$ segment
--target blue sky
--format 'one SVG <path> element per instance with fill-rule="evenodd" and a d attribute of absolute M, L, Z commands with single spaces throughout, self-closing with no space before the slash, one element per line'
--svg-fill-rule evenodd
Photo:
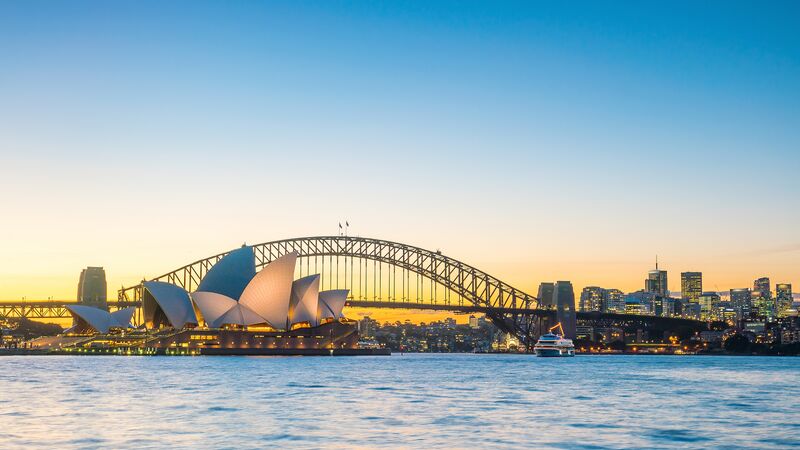
<path fill-rule="evenodd" d="M 671 271 L 702 270 L 722 288 L 746 286 L 763 274 L 799 283 L 798 213 L 800 146 L 800 6 L 794 2 L 747 3 L 729 2 L 347 2 L 0 2 L 0 182 L 8 194 L 0 201 L 7 218 L 0 240 L 0 297 L 69 293 L 81 266 L 106 264 L 113 282 L 126 283 L 238 245 L 300 235 L 334 233 L 338 221 L 349 217 L 356 233 L 438 248 L 534 292 L 539 281 L 559 278 L 626 289 L 637 289 L 656 252 Z"/>

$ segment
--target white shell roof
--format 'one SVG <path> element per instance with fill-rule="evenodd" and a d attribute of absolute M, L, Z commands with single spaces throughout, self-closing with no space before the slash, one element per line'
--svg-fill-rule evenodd
<path fill-rule="evenodd" d="M 227 324 L 239 325 L 243 326 L 261 324 L 265 323 L 265 319 L 247 307 L 237 302 L 236 304 L 214 323 L 213 327 L 220 327 Z"/>
<path fill-rule="evenodd" d="M 144 282 L 145 289 L 147 289 L 163 311 L 172 326 L 176 329 L 181 329 L 187 324 L 198 324 L 188 293 L 183 289 L 170 283 L 154 281 Z"/>
<path fill-rule="evenodd" d="M 233 250 L 217 262 L 204 276 L 196 290 L 206 292 L 213 292 L 225 295 L 235 300 L 239 300 L 242 293 L 248 284 L 256 274 L 255 267 L 255 259 L 253 250 L 251 246 L 246 246 L 239 249 Z"/>
<path fill-rule="evenodd" d="M 101 333 L 107 333 L 110 328 L 127 328 L 135 308 L 127 308 L 116 312 L 112 314 L 102 309 L 81 305 L 69 305 L 65 307 L 72 313 L 73 317 L 82 320 L 92 328 Z"/>
<path fill-rule="evenodd" d="M 319 284 L 320 276 L 317 274 L 298 279 L 292 283 L 291 298 L 288 317 L 290 325 L 295 323 L 308 322 L 312 326 L 318 325 L 317 315 L 319 292 Z"/>
<path fill-rule="evenodd" d="M 130 322 L 135 312 L 136 307 L 131 307 L 118 310 L 110 313 L 115 322 L 119 324 L 122 327 L 127 328 L 130 326 Z"/>
<path fill-rule="evenodd" d="M 328 290 L 319 292 L 318 320 L 325 318 L 333 318 L 338 319 L 344 317 L 342 311 L 345 304 L 350 290 Z"/>
<path fill-rule="evenodd" d="M 280 329 L 286 328 L 295 266 L 298 255 L 295 251 L 268 263 L 260 272 L 259 271 L 246 287 L 240 298 L 240 303 L 248 308 L 266 320 L 273 328 Z"/>
<path fill-rule="evenodd" d="M 237 304 L 236 300 L 224 295 L 212 292 L 193 292 L 191 297 L 201 314 L 206 326 L 215 327 L 216 322 L 227 312 Z"/>

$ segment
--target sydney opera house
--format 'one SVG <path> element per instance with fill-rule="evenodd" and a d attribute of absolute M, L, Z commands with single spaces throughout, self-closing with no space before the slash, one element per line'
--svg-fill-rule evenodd
<path fill-rule="evenodd" d="M 88 306 L 69 306 L 74 325 L 64 333 L 67 337 L 87 337 L 82 346 L 105 348 L 124 346 L 148 353 L 185 354 L 323 354 L 330 352 L 357 351 L 358 335 L 355 322 L 345 318 L 342 312 L 348 295 L 348 290 L 320 291 L 320 276 L 315 274 L 294 280 L 297 253 L 291 253 L 276 259 L 256 272 L 255 259 L 252 247 L 245 246 L 227 254 L 208 271 L 193 293 L 173 284 L 157 281 L 144 282 L 142 297 L 143 328 L 131 329 L 130 323 L 135 308 L 111 312 Z"/>

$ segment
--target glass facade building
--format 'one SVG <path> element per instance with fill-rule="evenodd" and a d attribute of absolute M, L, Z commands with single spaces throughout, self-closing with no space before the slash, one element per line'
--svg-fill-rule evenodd
<path fill-rule="evenodd" d="M 776 286 L 776 300 L 778 308 L 778 317 L 785 317 L 788 310 L 792 309 L 793 303 L 792 285 L 788 283 L 777 283 Z"/>
<path fill-rule="evenodd" d="M 681 272 L 681 299 L 686 303 L 698 303 L 699 297 L 703 294 L 702 281 L 702 272 Z"/>
<path fill-rule="evenodd" d="M 584 287 L 581 294 L 579 305 L 580 311 L 604 311 L 605 309 L 604 304 L 606 304 L 606 290 L 600 287 L 594 286 Z"/>
<path fill-rule="evenodd" d="M 742 288 L 738 289 L 730 289 L 730 302 L 731 306 L 736 312 L 739 319 L 749 317 L 752 309 L 752 305 L 751 292 L 749 288 Z"/>

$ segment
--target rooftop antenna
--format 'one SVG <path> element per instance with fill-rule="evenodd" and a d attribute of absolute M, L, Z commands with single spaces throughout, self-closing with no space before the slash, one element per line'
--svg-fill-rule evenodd
<path fill-rule="evenodd" d="M 658 270 L 658 257 L 656 253 L 655 260 L 655 269 Z"/>

